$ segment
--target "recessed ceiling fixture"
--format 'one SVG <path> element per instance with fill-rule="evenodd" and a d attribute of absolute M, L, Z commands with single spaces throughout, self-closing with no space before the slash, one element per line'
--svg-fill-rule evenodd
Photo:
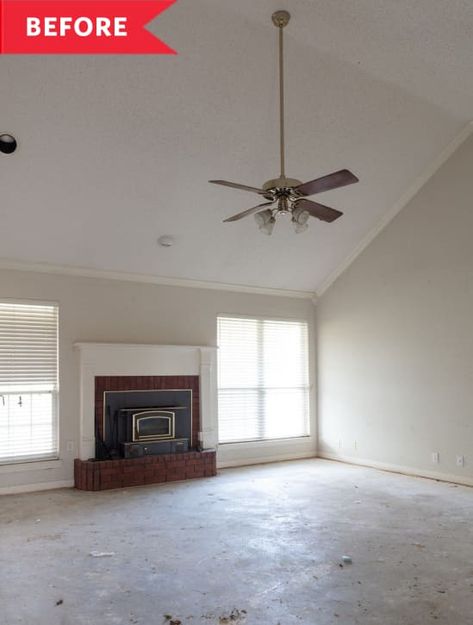
<path fill-rule="evenodd" d="M 271 235 L 278 215 L 286 214 L 290 215 L 296 233 L 302 232 L 308 228 L 308 220 L 310 216 L 315 217 L 326 222 L 331 222 L 342 216 L 341 212 L 304 198 L 312 195 L 358 182 L 358 178 L 348 170 L 344 169 L 303 184 L 299 180 L 286 177 L 285 164 L 285 102 L 284 79 L 284 28 L 288 25 L 291 15 L 286 11 L 276 11 L 272 16 L 272 21 L 279 31 L 279 72 L 280 94 L 280 154 L 281 168 L 279 178 L 270 180 L 263 184 L 261 189 L 222 180 L 212 180 L 211 183 L 251 192 L 258 194 L 268 201 L 224 220 L 226 222 L 236 221 L 250 215 L 254 215 L 260 230 L 266 234 Z"/>
<path fill-rule="evenodd" d="M 6 133 L 0 133 L 0 152 L 7 154 L 12 154 L 16 150 L 17 146 L 17 142 L 15 138 L 11 135 Z"/>

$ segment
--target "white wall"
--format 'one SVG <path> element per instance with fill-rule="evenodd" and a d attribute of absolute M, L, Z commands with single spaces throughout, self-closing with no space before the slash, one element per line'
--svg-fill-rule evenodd
<path fill-rule="evenodd" d="M 442 167 L 409 204 L 383 231 L 321 298 L 317 308 L 318 342 L 319 454 L 408 471 L 424 475 L 435 475 L 473 484 L 473 139 L 468 139 Z M 465 455 L 465 468 L 456 467 L 456 455 Z M 440 452 L 440 465 L 432 464 L 431 453 Z"/>
<path fill-rule="evenodd" d="M 73 459 L 76 455 L 79 436 L 79 378 L 78 355 L 72 346 L 76 342 L 109 342 L 216 346 L 216 317 L 218 313 L 232 313 L 265 316 L 287 317 L 308 320 L 313 338 L 314 307 L 310 300 L 223 291 L 176 287 L 18 271 L 0 270 L 0 298 L 53 300 L 59 303 L 60 329 L 60 462 L 27 465 L 0 467 L 0 492 L 7 492 L 34 484 L 39 488 L 70 483 L 73 477 Z M 280 444 L 268 445 L 262 451 L 259 444 L 248 445 L 238 453 L 245 463 L 259 458 L 292 455 L 315 455 L 315 415 L 312 439 L 280 447 Z M 66 452 L 66 441 L 74 441 L 76 452 Z M 226 462 L 233 463 L 237 458 L 226 450 Z M 316 359 L 312 350 L 311 365 Z M 312 382 L 314 379 L 314 365 L 312 368 Z"/>

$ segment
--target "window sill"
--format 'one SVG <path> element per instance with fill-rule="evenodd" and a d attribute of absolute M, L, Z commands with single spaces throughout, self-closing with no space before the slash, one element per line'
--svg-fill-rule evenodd
<path fill-rule="evenodd" d="M 61 468 L 63 465 L 63 460 L 59 459 L 55 459 L 51 460 L 25 461 L 22 462 L 0 465 L 0 474 L 28 472 Z"/>
<path fill-rule="evenodd" d="M 277 439 L 261 441 L 219 444 L 218 449 L 217 467 L 222 468 L 259 464 L 261 463 L 276 462 L 306 458 L 313 458 L 316 454 L 316 437 L 312 436 L 306 436 L 295 438 Z"/>
<path fill-rule="evenodd" d="M 297 437 L 280 438 L 268 439 L 257 439 L 244 441 L 222 442 L 219 443 L 219 447 L 244 446 L 256 446 L 260 445 L 265 446 L 273 444 L 276 445 L 289 445 L 294 442 L 295 444 L 312 440 L 313 436 L 309 434 Z"/>

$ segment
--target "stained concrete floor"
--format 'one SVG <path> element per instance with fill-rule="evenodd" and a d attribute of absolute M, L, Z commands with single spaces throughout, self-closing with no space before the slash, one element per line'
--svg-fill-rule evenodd
<path fill-rule="evenodd" d="M 100 493 L 82 493 L 70 489 L 0 498 L 0 625 L 160 625 L 171 620 L 185 624 L 306 625 L 421 625 L 433 623 L 464 625 L 473 624 L 473 489 L 319 460 L 309 460 L 222 471 L 217 478 Z M 354 563 L 340 566 L 342 555 L 351 555 Z M 114 552 L 108 557 L 91 557 L 93 551 Z"/>

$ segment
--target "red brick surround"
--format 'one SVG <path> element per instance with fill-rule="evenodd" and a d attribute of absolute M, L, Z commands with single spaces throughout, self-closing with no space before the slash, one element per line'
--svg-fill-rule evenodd
<path fill-rule="evenodd" d="M 75 458 L 74 468 L 75 486 L 79 490 L 95 491 L 183 480 L 197 478 L 216 476 L 216 451 L 204 451 L 202 452 L 192 452 L 106 461 L 83 461 Z"/>
<path fill-rule="evenodd" d="M 103 394 L 107 391 L 159 390 L 188 389 L 192 389 L 192 444 L 195 446 L 198 440 L 198 433 L 200 429 L 200 393 L 199 376 L 100 376 L 95 378 L 95 414 L 96 426 L 100 435 L 103 436 Z"/>
<path fill-rule="evenodd" d="M 140 457 L 131 459 L 93 460 L 83 461 L 75 458 L 74 469 L 75 487 L 81 490 L 95 491 L 212 476 L 216 476 L 216 452 L 211 450 L 202 452 L 192 451 L 182 453 Z M 198 376 L 101 376 L 95 378 L 95 423 L 100 436 L 103 435 L 104 392 L 115 391 L 192 389 L 192 444 L 196 445 L 200 428 L 200 385 Z"/>

